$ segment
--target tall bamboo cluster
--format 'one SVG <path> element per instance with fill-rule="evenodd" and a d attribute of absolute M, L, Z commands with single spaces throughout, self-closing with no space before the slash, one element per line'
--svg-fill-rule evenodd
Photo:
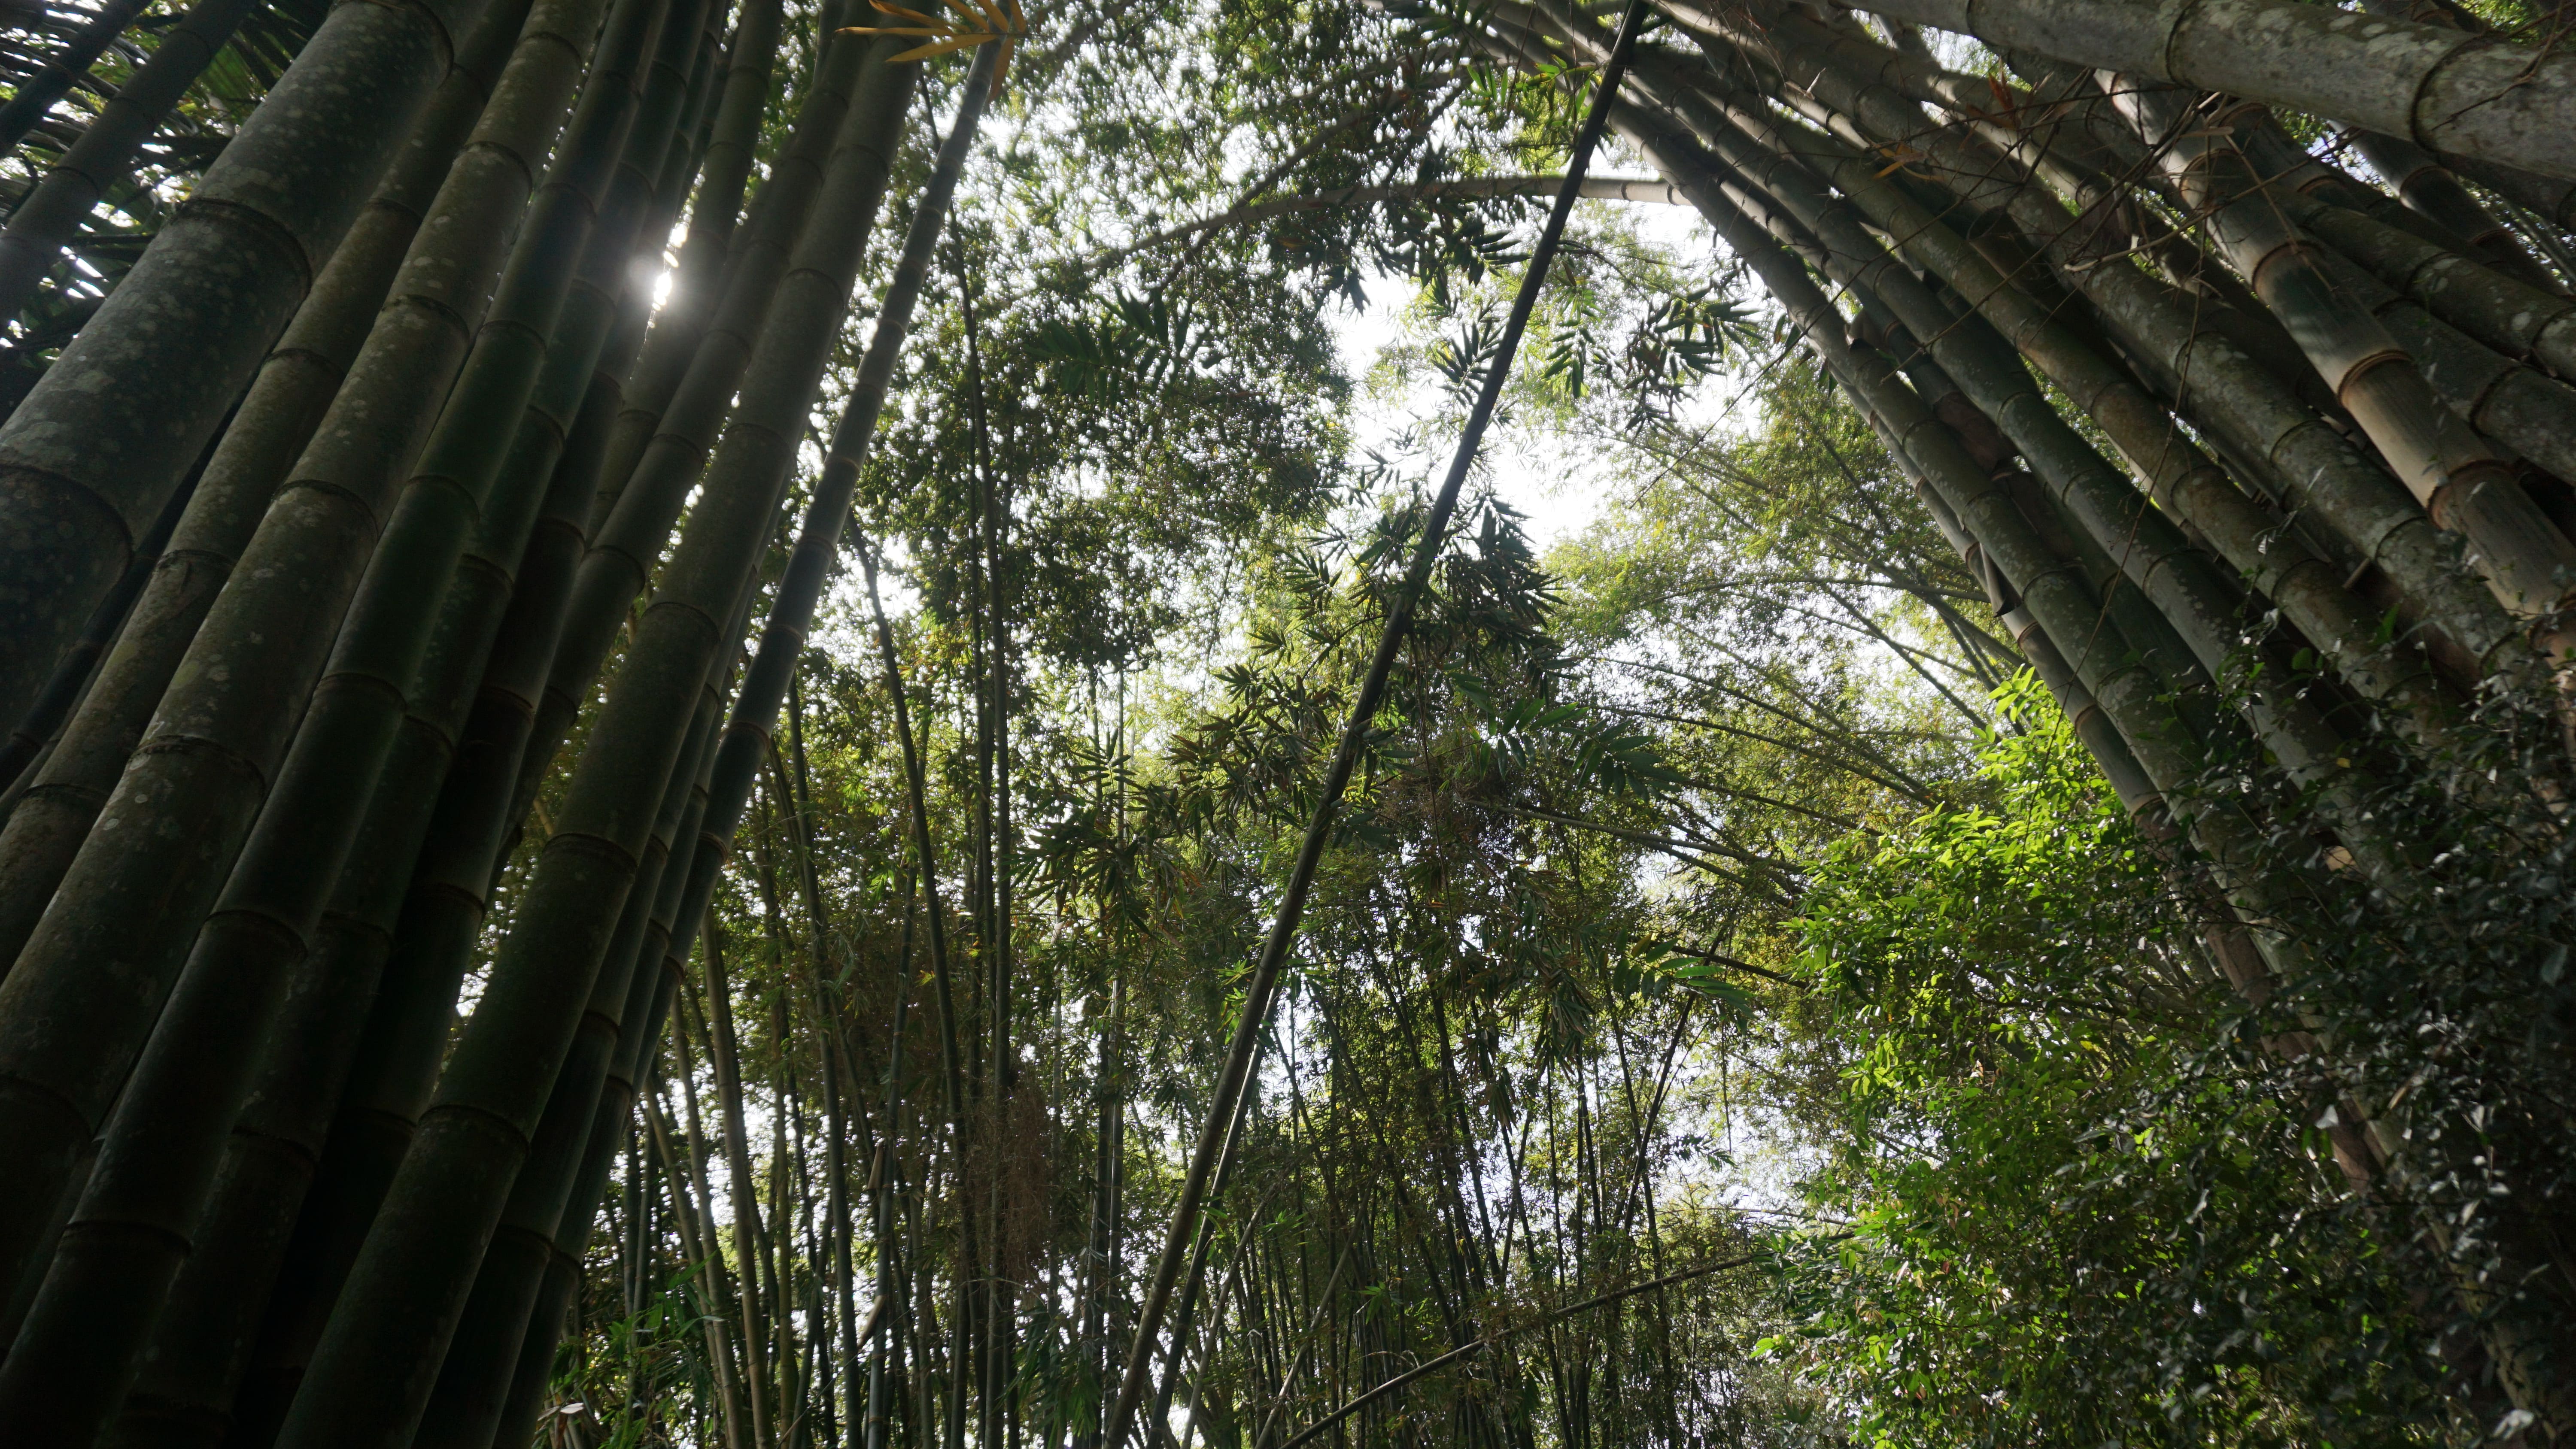
<path fill-rule="evenodd" d="M 2567 503 L 2576 389 L 2552 330 L 2570 309 L 2563 219 L 2546 204 L 2576 172 L 2576 148 L 2542 116 L 2567 103 L 2555 55 L 2456 27 L 2260 0 L 2169 9 L 1992 1 L 1839 7 L 1673 0 L 1626 82 L 1614 123 L 1686 197 L 1776 301 L 1806 348 L 1868 420 L 2141 823 L 2208 863 L 2203 926 L 2239 989 L 2260 1004 L 2276 980 L 2330 967 L 2331 946 L 2277 928 L 2290 884 L 2258 860 L 2270 832 L 2311 831 L 2338 864 L 2396 898 L 2420 891 L 2431 852 L 2368 802 L 2378 781 L 2442 756 L 2486 692 L 2505 684 L 2562 701 L 2571 653 L 2563 615 L 2576 574 Z M 2494 1374 L 2522 1409 L 2563 1422 L 2568 1284 L 2546 1261 L 2559 1209 L 2537 1202 L 2511 1227 L 2500 1271 L 2464 1270 L 2456 1291 L 2483 1317 Z M 1492 59 L 1525 67 L 1598 66 L 1610 43 L 1604 18 L 1566 0 L 1504 0 L 1468 37 Z M 2338 1161 L 2363 1194 L 2419 1153 L 2349 1097 L 2329 1116 Z M 2203 773 L 2215 757 L 2278 772 L 2280 807 L 2208 801 Z M 1945 69 L 1915 26 L 1960 32 L 1998 58 L 1991 74 Z M 2343 165 L 2291 137 L 2291 123 L 2341 137 Z M 2316 1043 L 2294 1031 L 2274 1048 L 2295 1056 Z"/>
<path fill-rule="evenodd" d="M 1687 1437 L 1733 1240 L 1666 1244 L 1651 1150 L 1694 1008 L 1602 1029 L 1618 1061 L 1558 1050 L 1520 1103 L 1479 1080 L 1490 1003 L 1459 989 L 1456 916 L 1401 871 L 1315 927 L 1359 971 L 1281 989 L 1296 923 L 1276 929 L 1185 1186 L 1140 1180 L 1138 1080 L 1172 1044 L 1138 1003 L 1156 944 L 1110 907 L 1043 940 L 1022 894 L 1027 624 L 1010 576 L 1016 514 L 973 257 L 942 231 L 970 146 L 1026 20 L 1005 3 L 940 18 L 837 0 L 396 0 L 340 6 L 0 430 L 0 704 L 18 724 L 0 843 L 0 1427 L 31 1444 L 513 1446 L 582 1415 L 743 1446 L 1296 1445 L 1324 1432 L 1507 1446 L 1617 1444 Z M 1881 0 L 1871 15 L 1775 0 L 1673 0 L 1620 64 L 1605 16 L 1569 0 L 1496 0 L 1438 25 L 1489 63 L 1578 86 L 1607 69 L 1606 120 L 1708 221 L 1877 434 L 2171 870 L 2216 958 L 2251 1002 L 2331 965 L 2332 945 L 2289 928 L 2283 835 L 2396 900 L 2426 895 L 2429 849 L 2378 806 L 2387 780 L 2438 764 L 2500 696 L 2575 711 L 2576 61 L 2475 27 L 2267 0 Z M 806 651 L 916 309 L 932 287 L 954 294 L 970 488 L 954 562 L 960 681 L 911 678 L 860 537 L 875 656 L 843 715 L 882 710 L 891 782 L 857 822 L 821 802 L 806 744 Z M 2576 1321 L 2554 1204 L 2504 1203 L 2452 1284 L 2504 1401 L 2554 1427 L 2576 1422 Z M 16 307 L 249 7 L 203 0 L 0 231 L 0 298 Z M 2386 1104 L 2330 1089 L 2321 1127 L 2356 1196 L 2394 1191 L 2427 1164 Z M 1135 870 L 1122 712 L 1086 778 L 1047 807 Z M 1456 620 L 1406 604 L 1380 640 L 1374 692 L 1400 653 L 1479 667 Z M 798 459 L 845 327 L 868 310 L 870 338 L 813 470 Z M 824 837 L 866 833 L 890 869 L 844 881 Z M 1918 25 L 1982 41 L 1992 74 L 1945 67 Z M 557 1353 L 574 1314 L 622 1349 L 605 1367 Z M 0 140 L 60 94 L 68 69 L 0 108 Z M 925 65 L 947 64 L 944 131 L 920 132 Z M 1143 1202 L 1179 1200 L 1151 1286 Z M 1336 800 L 1378 713 L 1370 692 L 1337 759 Z M 1291 894 L 1301 902 L 1334 823 L 1325 802 Z M 2267 1037 L 2285 1061 L 2318 1053 L 2327 1025 Z M 853 295 L 899 217 L 882 295 Z M 1507 1286 L 1553 1306 L 1503 1322 Z M 2213 796 L 2213 762 L 2262 786 Z M 592 1239 L 614 1224 L 614 1292 Z"/>
<path fill-rule="evenodd" d="M 8 823 L 0 1151 L 19 1173 L 6 1216 L 0 1419 L 28 1443 L 522 1443 L 535 1427 L 575 1281 L 614 1168 L 634 1149 L 635 1107 L 833 562 L 888 385 L 1001 55 L 986 43 L 967 68 L 945 145 L 912 134 L 925 52 L 839 3 L 792 15 L 775 0 L 472 0 L 336 9 L 132 270 L 10 417 L 10 708 L 25 718 Z M 0 288 L 22 303 L 68 232 L 248 7 L 211 0 L 186 21 L 10 220 Z M 799 491 L 795 456 L 908 149 L 938 148 L 822 479 Z M 558 753 L 569 785 L 492 952 L 482 938 L 492 894 Z M 794 117 L 756 190 L 754 165 L 781 79 Z M 553 706 L 597 699 L 578 751 Z M 663 306 L 664 251 L 686 226 Z"/>

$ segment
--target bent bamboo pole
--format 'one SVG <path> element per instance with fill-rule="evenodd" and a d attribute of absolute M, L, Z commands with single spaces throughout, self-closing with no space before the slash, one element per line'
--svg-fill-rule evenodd
<path fill-rule="evenodd" d="M 2191 0 L 2175 5 L 2132 5 L 2110 0 L 1866 0 L 1858 9 L 1974 36 L 1993 48 L 2017 47 L 2082 66 L 2129 73 L 2297 110 L 2413 141 L 2438 153 L 2491 160 L 2553 177 L 2576 179 L 2576 54 L 2552 53 L 2444 28 L 2283 0 Z"/>
<path fill-rule="evenodd" d="M 0 429 L 0 708 L 20 712 L 128 555 L 307 294 L 445 74 L 452 50 L 487 6 L 484 0 L 392 0 L 336 7 L 142 257 Z"/>

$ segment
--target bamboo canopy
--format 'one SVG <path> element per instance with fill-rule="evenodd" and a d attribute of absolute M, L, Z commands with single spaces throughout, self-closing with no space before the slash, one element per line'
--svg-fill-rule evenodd
<path fill-rule="evenodd" d="M 770 0 L 393 0 L 328 8 L 201 0 L 174 18 L 40 5 L 55 44 L 0 54 L 0 318 L 0 705 L 16 730 L 0 753 L 0 1435 L 29 1445 L 474 1446 L 613 1442 L 978 1449 L 1695 1442 L 1683 1379 L 1744 1391 L 1796 1334 L 1732 1341 L 1756 1263 L 1810 1286 L 1865 1274 L 1884 1221 L 1779 1236 L 1663 1182 L 1671 1075 L 1722 1018 L 1788 1077 L 1837 994 L 1828 888 L 1975 790 L 1826 709 L 1768 703 L 1718 732 L 1783 752 L 1730 786 L 1655 762 L 1636 693 L 1565 694 L 1634 632 L 1596 622 L 1579 652 L 1478 451 L 1486 430 L 1585 414 L 1605 376 L 1634 384 L 1626 442 L 1668 448 L 1647 488 L 1709 467 L 1673 400 L 1723 358 L 1830 451 L 1849 516 L 1756 478 L 1724 525 L 1831 533 L 1940 647 L 1876 636 L 2003 759 L 2060 721 L 2075 759 L 2159 925 L 2103 935 L 2180 983 L 2103 964 L 2080 1009 L 1961 1070 L 1973 1098 L 2080 1020 L 2124 1023 L 2085 1071 L 2126 1071 L 2146 1037 L 2211 1062 L 2305 1171 L 2277 1238 L 2346 1225 L 2392 1284 L 2353 1355 L 2428 1364 L 2413 1417 L 2269 1403 L 2259 1363 L 2210 1381 L 2268 1434 L 2550 1443 L 2576 1431 L 2576 1301 L 2564 1098 L 2567 804 L 2576 775 L 2576 71 L 2561 9 L 2287 0 L 1504 0 L 1305 7 Z M 1341 476 L 1349 389 L 1314 319 L 1406 267 L 1462 333 L 1403 360 L 1455 404 L 1446 474 Z M 1752 1438 L 1844 1440 L 1866 1423 L 1816 1372 Z M 1763 673 L 1738 657 L 1700 703 L 1841 690 L 1824 663 Z M 1890 1025 L 1838 1070 L 1853 1122 L 1912 1037 Z M 1716 239 L 1700 274 L 1641 262 L 1666 207 Z M 1583 330 L 1629 285 L 1653 310 L 1623 350 Z M 1266 151 L 1173 120 L 1225 112 L 1290 138 Z M 1676 923 L 1643 860 L 1725 905 Z M 2029 1146 L 1922 1134 L 1942 1170 Z M 2267 1356 L 2294 1332 L 2252 1311 L 2225 1352 Z M 1186 634 L 1200 662 L 1134 691 L 1129 677 Z M 1370 486 L 1404 495 L 1368 527 L 1325 524 Z M 2006 1013 L 1998 967 L 1945 999 Z M 1526 253 L 1493 227 L 1551 204 Z M 2161 1138 L 2103 1129 L 2071 1161 Z M 1456 301 L 1499 278 L 1508 317 Z M 1866 1318 L 1811 1311 L 1811 1345 Z M 1810 570 L 1797 609 L 1851 583 Z"/>

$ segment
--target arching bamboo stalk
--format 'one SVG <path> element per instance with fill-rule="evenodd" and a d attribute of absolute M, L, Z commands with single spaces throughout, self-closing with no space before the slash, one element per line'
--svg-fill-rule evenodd
<path fill-rule="evenodd" d="M 489 10 L 444 80 L 438 96 L 244 396 L 113 651 L 26 795 L 0 828 L 0 957 L 13 963 L 120 776 L 188 646 L 292 465 L 302 453 L 360 350 L 407 252 L 517 42 L 529 5 L 512 0 Z"/>

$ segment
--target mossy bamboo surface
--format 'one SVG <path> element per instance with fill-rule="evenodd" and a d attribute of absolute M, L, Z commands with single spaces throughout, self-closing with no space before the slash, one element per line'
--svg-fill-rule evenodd
<path fill-rule="evenodd" d="M 598 30 L 599 0 L 540 0 L 467 147 L 460 153 L 344 386 L 189 647 L 144 741 L 0 991 L 0 1144 L 31 1184 L 57 1184 L 78 1143 L 92 1135 L 152 1026 L 190 942 L 229 875 L 282 763 L 302 763 L 294 788 L 346 794 L 348 784 L 326 752 L 287 752 L 400 481 L 427 440 L 438 402 L 464 361 L 469 325 L 481 316 Z M 18 1214 L 0 1208 L 0 1268 L 13 1272 L 32 1260 L 38 1244 Z M 151 829 L 117 830 L 123 812 L 152 819 Z"/>
<path fill-rule="evenodd" d="M 486 0 L 397 0 L 335 8 L 136 264 L 0 428 L 0 709 L 20 713 L 170 494 L 293 316 L 447 72 L 449 57 L 486 6 Z"/>
<path fill-rule="evenodd" d="M 279 1439 L 284 1447 L 407 1443 L 492 1231 L 505 1205 L 576 1033 L 660 801 L 637 799 L 635 781 L 669 779 L 736 602 L 767 540 L 808 406 L 836 335 L 887 176 L 916 72 L 877 64 L 842 126 L 824 188 L 780 290 L 780 305 L 744 375 L 744 406 L 727 430 L 686 529 L 591 734 L 556 831 L 549 839 L 476 1011 L 448 1059 L 439 1087 L 348 1280 Z"/>
<path fill-rule="evenodd" d="M 0 230 L 0 316 L 13 317 L 24 310 L 56 263 L 63 247 L 106 194 L 126 179 L 136 154 L 261 0 L 197 0 L 76 141 L 10 213 L 5 230 Z"/>
<path fill-rule="evenodd" d="M 107 799 L 187 648 L 285 476 L 305 447 L 362 346 L 424 216 L 477 121 L 528 14 L 528 0 L 506 0 L 488 10 L 394 165 L 271 353 L 219 441 L 196 492 L 93 686 L 0 833 L 0 961 L 13 962 Z"/>

